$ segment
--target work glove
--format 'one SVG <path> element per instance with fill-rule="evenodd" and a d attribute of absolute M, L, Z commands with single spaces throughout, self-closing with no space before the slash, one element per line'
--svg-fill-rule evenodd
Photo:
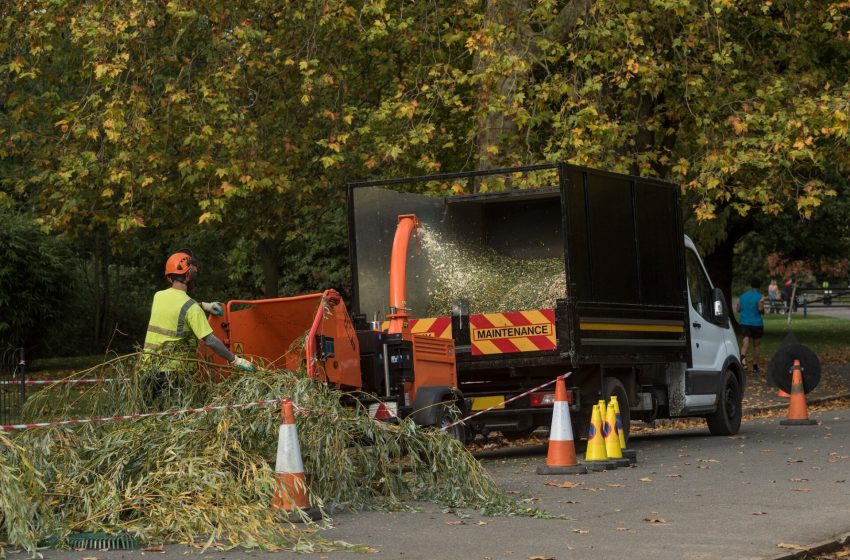
<path fill-rule="evenodd" d="M 230 364 L 230 365 L 239 369 L 250 373 L 255 371 L 255 367 L 253 363 L 239 356 L 235 356 L 233 361 Z"/>
<path fill-rule="evenodd" d="M 207 313 L 217 316 L 222 316 L 224 313 L 224 311 L 221 303 L 217 302 L 201 302 L 200 304 L 203 310 Z"/>

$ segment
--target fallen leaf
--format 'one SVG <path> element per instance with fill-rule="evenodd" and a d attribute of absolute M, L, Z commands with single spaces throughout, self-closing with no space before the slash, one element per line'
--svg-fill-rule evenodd
<path fill-rule="evenodd" d="M 652 479 L 649 477 L 643 477 L 639 479 L 642 482 L 652 482 Z"/>
<path fill-rule="evenodd" d="M 581 483 L 577 483 L 568 481 L 562 483 L 552 482 L 545 482 L 544 485 L 549 486 L 564 488 L 573 488 L 581 485 Z"/>
<path fill-rule="evenodd" d="M 806 493 L 810 492 L 810 489 L 804 488 L 793 488 L 792 491 L 797 492 Z"/>
<path fill-rule="evenodd" d="M 487 525 L 487 522 L 483 521 L 478 521 L 476 524 L 476 525 L 481 526 Z"/>
<path fill-rule="evenodd" d="M 584 487 L 586 488 L 582 488 L 582 490 L 592 492 L 600 492 L 605 490 L 603 488 L 591 487 Z"/>
<path fill-rule="evenodd" d="M 793 478 L 789 479 L 790 482 L 794 482 L 798 483 L 803 482 L 808 482 L 809 480 L 810 479 L 802 478 Z"/>
<path fill-rule="evenodd" d="M 845 480 L 837 480 L 834 482 L 839 483 L 844 483 L 847 481 Z"/>
<path fill-rule="evenodd" d="M 624 531 L 628 531 L 628 528 L 624 527 L 617 527 L 616 530 L 619 531 L 623 532 Z"/>
<path fill-rule="evenodd" d="M 787 459 L 787 463 L 789 464 L 794 463 L 802 463 L 805 461 L 801 459 Z"/>
<path fill-rule="evenodd" d="M 666 524 L 667 522 L 665 519 L 657 517 L 648 517 L 643 519 L 645 520 L 643 521 L 654 524 Z"/>
<path fill-rule="evenodd" d="M 758 512 L 753 512 L 752 515 L 767 515 L 767 512 L 761 511 L 756 511 Z"/>
<path fill-rule="evenodd" d="M 585 529 L 577 528 L 572 530 L 575 533 L 581 534 L 585 534 L 589 533 L 589 530 Z"/>
<path fill-rule="evenodd" d="M 152 552 L 159 552 L 163 553 L 165 552 L 164 547 L 164 545 L 159 544 L 161 545 L 154 545 L 143 547 L 142 546 L 141 551 Z"/>
<path fill-rule="evenodd" d="M 528 557 L 528 560 L 557 560 L 553 557 L 545 556 L 532 556 Z"/>
<path fill-rule="evenodd" d="M 609 487 L 616 487 L 620 488 L 625 487 L 623 484 L 615 483 L 610 483 L 606 485 Z"/>
<path fill-rule="evenodd" d="M 671 478 L 680 478 L 683 476 L 680 474 L 669 474 L 665 476 Z"/>
<path fill-rule="evenodd" d="M 466 525 L 466 522 L 462 520 L 458 520 L 456 521 L 447 521 L 446 524 L 449 525 Z"/>
<path fill-rule="evenodd" d="M 803 550 L 806 549 L 802 546 L 794 544 L 784 543 L 779 543 L 778 542 L 777 547 L 786 549 L 797 550 Z"/>

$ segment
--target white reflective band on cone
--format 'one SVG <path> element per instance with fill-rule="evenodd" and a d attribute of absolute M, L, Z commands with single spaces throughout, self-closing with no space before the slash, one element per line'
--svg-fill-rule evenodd
<path fill-rule="evenodd" d="M 571 424 L 569 417 L 569 412 L 568 403 L 564 401 L 555 401 L 553 409 L 553 419 L 550 434 L 550 440 L 561 441 L 573 441 L 573 436 Z"/>
<path fill-rule="evenodd" d="M 303 473 L 304 469 L 300 450 L 300 446 L 297 437 L 296 424 L 282 424 L 280 426 L 275 471 L 278 473 Z"/>

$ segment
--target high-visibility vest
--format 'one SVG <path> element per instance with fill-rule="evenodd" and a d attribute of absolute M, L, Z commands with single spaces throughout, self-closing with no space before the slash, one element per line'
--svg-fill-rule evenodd
<path fill-rule="evenodd" d="M 151 315 L 145 339 L 144 348 L 145 352 L 158 352 L 165 346 L 179 342 L 191 334 L 200 340 L 213 332 L 204 312 L 200 305 L 184 291 L 171 288 L 157 292 L 154 296 L 151 311 Z"/>

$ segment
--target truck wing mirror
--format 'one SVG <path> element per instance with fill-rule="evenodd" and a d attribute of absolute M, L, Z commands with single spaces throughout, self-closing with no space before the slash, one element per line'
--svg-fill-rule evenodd
<path fill-rule="evenodd" d="M 719 288 L 714 288 L 712 291 L 712 318 L 714 323 L 721 325 L 725 325 L 728 319 L 728 316 L 725 297 L 723 291 Z"/>

